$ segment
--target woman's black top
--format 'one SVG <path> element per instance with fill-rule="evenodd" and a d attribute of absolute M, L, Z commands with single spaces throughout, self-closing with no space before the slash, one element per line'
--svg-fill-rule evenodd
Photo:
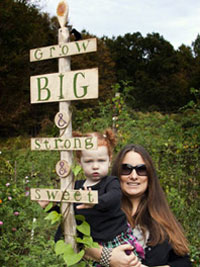
<path fill-rule="evenodd" d="M 192 264 L 188 255 L 182 256 L 177 255 L 174 251 L 172 247 L 167 240 L 162 243 L 152 247 L 153 246 L 147 246 L 145 249 L 145 259 L 141 261 L 144 264 L 151 267 L 152 266 L 157 266 L 168 265 L 171 267 L 190 267 L 193 265 Z"/>

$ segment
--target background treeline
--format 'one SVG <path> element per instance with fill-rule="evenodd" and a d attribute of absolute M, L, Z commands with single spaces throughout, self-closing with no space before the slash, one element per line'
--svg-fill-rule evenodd
<path fill-rule="evenodd" d="M 183 44 L 177 50 L 166 40 L 159 33 L 151 33 L 144 37 L 138 32 L 134 33 L 128 33 L 123 36 L 114 37 L 111 39 L 107 37 L 98 38 L 98 52 L 84 55 L 73 56 L 71 65 L 72 69 L 80 69 L 94 67 L 98 67 L 100 74 L 100 87 L 99 85 L 100 96 L 98 100 L 82 101 L 77 101 L 73 102 L 73 108 L 78 111 L 87 104 L 89 110 L 97 115 L 101 104 L 114 96 L 113 84 L 118 83 L 118 91 L 123 93 L 128 82 L 128 96 L 126 101 L 130 107 L 136 110 L 145 111 L 178 112 L 179 108 L 185 105 L 190 101 L 194 100 L 190 90 L 192 88 L 199 89 L 200 79 L 200 38 L 199 34 L 190 47 Z M 29 135 L 34 136 L 50 125 L 58 109 L 58 103 L 40 104 L 30 105 L 30 85 L 29 80 L 30 76 L 49 73 L 58 72 L 58 59 L 29 63 L 29 50 L 34 48 L 57 44 L 57 37 L 58 27 L 57 18 L 50 18 L 48 14 L 41 13 L 36 5 L 31 4 L 29 0 L 5 0 L 0 2 L 0 116 L 0 136 L 6 136 Z M 84 30 L 82 33 L 83 40 L 92 36 Z M 71 40 L 74 40 L 74 36 L 71 36 Z M 83 29 L 76 29 L 80 31 Z"/>

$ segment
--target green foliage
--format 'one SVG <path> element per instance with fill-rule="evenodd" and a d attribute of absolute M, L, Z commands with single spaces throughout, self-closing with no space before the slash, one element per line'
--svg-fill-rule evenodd
<path fill-rule="evenodd" d="M 17 138 L 16 140 L 12 139 L 12 142 L 8 141 L 1 142 L 0 161 L 0 219 L 1 223 L 0 228 L 0 264 L 2 267 L 13 266 L 38 266 L 59 266 L 60 261 L 54 255 L 52 247 L 53 238 L 52 231 L 55 232 L 55 226 L 49 227 L 49 223 L 44 220 L 44 216 L 39 205 L 30 201 L 29 194 L 29 189 L 32 187 L 44 187 L 53 183 L 56 188 L 55 179 L 55 173 L 54 166 L 57 159 L 57 153 L 52 157 L 51 153 L 33 153 L 24 146 L 28 142 L 23 138 Z M 16 146 L 21 148 L 16 150 Z M 21 139 L 21 144 L 19 144 Z"/>
<path fill-rule="evenodd" d="M 53 224 L 57 222 L 60 222 L 61 221 L 61 217 L 62 215 L 55 211 L 53 211 L 49 213 L 45 218 L 45 220 L 50 220 L 51 222 L 51 224 Z"/>
<path fill-rule="evenodd" d="M 55 248 L 56 255 L 62 255 L 63 253 L 63 258 L 67 265 L 68 266 L 72 266 L 77 263 L 81 261 L 81 260 L 84 255 L 84 251 L 82 249 L 79 253 L 75 253 L 71 245 L 72 244 L 67 244 L 62 240 L 60 240 L 56 243 Z"/>
<path fill-rule="evenodd" d="M 88 248 L 93 248 L 91 247 L 99 248 L 98 243 L 94 242 L 91 236 L 90 235 L 90 226 L 85 220 L 84 216 L 78 215 L 77 214 L 76 219 L 76 220 L 81 221 L 81 224 L 77 225 L 76 227 L 78 231 L 82 234 L 82 237 L 76 237 L 76 242 L 79 246 L 80 250 L 79 252 L 74 251 L 74 250 L 71 244 L 67 244 L 62 240 L 57 241 L 55 245 L 55 252 L 57 256 L 61 256 L 61 257 L 67 265 L 67 266 L 71 266 L 75 267 L 77 263 L 78 265 L 76 266 L 84 266 L 89 265 L 91 261 L 84 259 L 85 249 Z M 53 211 L 48 215 L 48 219 L 53 223 L 57 222 L 54 218 L 54 215 L 49 216 L 51 214 L 56 213 Z"/>
<path fill-rule="evenodd" d="M 200 223 L 199 203 L 200 173 L 199 161 L 200 135 L 200 110 L 195 99 L 195 106 L 183 109 L 177 114 L 163 114 L 158 112 L 144 113 L 133 110 L 127 102 L 130 92 L 129 88 L 130 84 L 119 83 L 113 87 L 114 92 L 120 91 L 123 85 L 125 90 L 108 101 L 100 103 L 101 109 L 97 117 L 94 113 L 89 119 L 86 110 L 82 110 L 82 126 L 75 110 L 74 126 L 76 130 L 85 131 L 91 131 L 95 130 L 102 131 L 107 127 L 112 127 L 117 131 L 118 143 L 115 149 L 116 154 L 126 143 L 135 143 L 143 145 L 152 155 L 160 180 L 168 199 L 171 208 L 185 230 L 190 246 L 190 253 L 195 267 L 199 265 L 200 255 L 199 231 Z M 60 188 L 54 168 L 59 158 L 59 152 L 49 152 L 29 151 L 29 141 L 23 137 L 0 140 L 0 221 L 4 223 L 0 225 L 0 266 L 13 266 L 64 266 L 66 261 L 62 252 L 57 257 L 52 248 L 52 239 L 58 224 L 57 215 L 54 213 L 55 224 L 51 224 L 49 220 L 45 220 L 45 215 L 37 203 L 31 202 L 28 196 L 29 188 L 34 187 L 47 188 Z M 87 235 L 82 238 L 77 238 L 77 242 L 84 247 L 90 247 L 95 245 L 89 235 L 89 229 L 83 218 L 78 229 Z M 82 178 L 82 173 L 77 164 L 72 167 L 74 175 Z M 85 266 L 86 262 L 74 264 L 74 266 Z M 34 229 L 34 236 L 30 236 Z M 114 123 L 112 117 L 116 117 Z M 198 95 L 198 90 L 194 92 Z"/>
<path fill-rule="evenodd" d="M 76 227 L 77 231 L 82 234 L 82 237 L 75 237 L 76 242 L 79 246 L 81 249 L 78 253 L 74 250 L 71 244 L 66 244 L 63 240 L 59 240 L 55 245 L 55 251 L 57 256 L 61 256 L 64 261 L 67 265 L 68 266 L 84 266 L 89 265 L 91 261 L 83 258 L 85 253 L 86 248 L 93 248 L 91 247 L 97 248 L 99 247 L 98 243 L 94 242 L 92 237 L 91 236 L 90 225 L 85 221 L 85 217 L 81 215 L 75 215 L 76 221 L 80 222 Z M 59 222 L 61 222 L 62 219 L 62 215 L 55 211 L 51 211 L 45 218 L 45 220 L 49 220 L 52 224 Z M 77 165 L 75 163 L 72 167 L 72 171 L 77 180 L 77 176 L 81 174 L 81 169 L 80 165 Z M 47 207 L 45 209 L 46 212 L 50 210 L 54 204 L 50 203 L 49 203 Z"/>
<path fill-rule="evenodd" d="M 200 89 L 191 88 L 190 91 L 191 95 L 195 96 L 194 97 L 194 100 L 190 100 L 186 105 L 179 109 L 182 110 L 186 110 L 190 109 L 191 110 L 200 109 Z"/>
<path fill-rule="evenodd" d="M 191 257 L 195 265 L 199 262 L 200 240 L 199 232 L 200 220 L 199 205 L 200 171 L 199 162 L 200 134 L 200 111 L 198 107 L 198 97 L 195 101 L 195 105 L 182 109 L 179 113 L 171 114 L 164 114 L 157 112 L 146 113 L 138 112 L 130 108 L 129 104 L 126 100 L 130 91 L 125 89 L 122 93 L 115 95 L 112 100 L 105 102 L 100 111 L 99 116 L 94 119 L 90 118 L 90 123 L 86 123 L 78 130 L 91 131 L 95 130 L 102 131 L 107 127 L 113 127 L 117 133 L 118 143 L 115 149 L 115 153 L 119 151 L 121 147 L 129 143 L 134 143 L 143 145 L 149 152 L 153 158 L 157 172 L 173 212 L 184 228 L 190 244 L 191 252 Z M 121 91 L 121 84 L 114 85 L 114 92 Z M 197 97 L 199 90 L 194 90 Z M 77 123 L 74 120 L 74 125 Z M 115 117 L 114 121 L 111 119 Z"/>

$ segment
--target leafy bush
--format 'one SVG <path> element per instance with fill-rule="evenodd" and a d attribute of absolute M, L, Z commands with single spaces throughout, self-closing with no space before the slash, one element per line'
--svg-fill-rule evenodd
<path fill-rule="evenodd" d="M 118 143 L 115 149 L 116 154 L 126 143 L 135 143 L 143 145 L 150 153 L 155 163 L 159 178 L 167 196 L 170 205 L 174 213 L 184 228 L 190 244 L 190 251 L 194 266 L 198 266 L 200 259 L 200 240 L 199 236 L 200 220 L 199 202 L 200 174 L 200 134 L 200 109 L 195 107 L 186 108 L 176 114 L 164 114 L 156 112 L 146 113 L 137 112 L 129 108 L 126 104 L 127 95 L 117 93 L 113 99 L 101 104 L 100 114 L 87 113 L 87 109 L 82 110 L 80 114 L 76 111 L 81 117 L 77 116 L 73 122 L 73 129 L 84 132 L 96 130 L 100 131 L 112 126 L 118 137 Z M 31 202 L 28 195 L 28 188 L 33 187 L 50 188 L 59 188 L 59 181 L 56 176 L 55 166 L 59 158 L 59 152 L 48 152 L 30 151 L 28 138 L 19 137 L 15 139 L 0 140 L 0 210 L 0 266 L 7 266 L 63 266 L 64 262 L 61 256 L 57 257 L 53 249 L 53 238 L 57 225 L 52 225 L 44 219 L 45 215 L 37 203 Z"/>

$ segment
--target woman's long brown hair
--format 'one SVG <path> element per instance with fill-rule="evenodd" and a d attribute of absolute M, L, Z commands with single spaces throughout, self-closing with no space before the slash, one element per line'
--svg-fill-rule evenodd
<path fill-rule="evenodd" d="M 133 151 L 140 154 L 145 163 L 147 168 L 148 178 L 148 187 L 141 200 L 134 217 L 132 215 L 132 204 L 125 192 L 123 192 L 122 203 L 122 208 L 126 214 L 128 220 L 132 227 L 139 225 L 141 228 L 145 238 L 145 232 L 147 229 L 150 233 L 150 237 L 148 241 L 148 245 L 154 246 L 159 243 L 161 243 L 166 239 L 168 239 L 174 250 L 177 254 L 182 256 L 188 253 L 188 243 L 181 226 L 178 222 L 170 209 L 168 204 L 164 193 L 159 181 L 151 158 L 147 151 L 143 147 L 139 145 L 130 144 L 124 147 L 118 154 L 113 164 L 112 170 L 112 174 L 120 178 L 121 168 L 121 164 L 127 152 Z"/>

